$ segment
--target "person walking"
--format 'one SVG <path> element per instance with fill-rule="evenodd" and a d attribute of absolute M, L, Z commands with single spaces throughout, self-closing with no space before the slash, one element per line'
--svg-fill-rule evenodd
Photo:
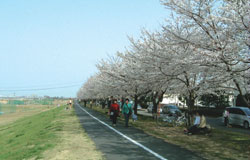
<path fill-rule="evenodd" d="M 126 99 L 124 105 L 122 107 L 122 112 L 124 116 L 125 120 L 125 127 L 128 127 L 129 118 L 132 113 L 132 106 L 129 102 L 129 99 Z"/>
<path fill-rule="evenodd" d="M 223 115 L 224 117 L 224 124 L 227 128 L 229 125 L 229 112 L 226 108 Z"/>
<path fill-rule="evenodd" d="M 71 110 L 72 108 L 72 99 L 70 97 L 69 104 Z"/>
<path fill-rule="evenodd" d="M 105 101 L 105 99 L 102 99 L 101 101 L 102 109 L 104 109 L 106 104 Z"/>
<path fill-rule="evenodd" d="M 89 103 L 90 105 L 91 110 L 92 109 L 93 103 L 93 101 L 91 99 Z"/>
<path fill-rule="evenodd" d="M 109 97 L 107 105 L 107 106 L 109 110 L 113 101 L 113 96 Z"/>
<path fill-rule="evenodd" d="M 84 100 L 84 107 L 88 107 L 87 106 L 86 103 L 87 105 L 87 100 Z"/>
<path fill-rule="evenodd" d="M 113 104 L 111 104 L 109 111 L 110 116 L 112 121 L 112 125 L 115 126 L 116 126 L 117 120 L 118 115 L 119 117 L 120 107 L 118 103 L 117 105 L 117 101 L 115 98 L 113 101 Z"/>

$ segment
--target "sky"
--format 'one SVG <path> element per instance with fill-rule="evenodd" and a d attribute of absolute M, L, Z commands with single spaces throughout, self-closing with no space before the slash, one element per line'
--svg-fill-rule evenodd
<path fill-rule="evenodd" d="M 10 1 L 0 1 L 0 96 L 28 96 L 33 95 L 42 96 L 46 95 L 53 96 L 75 97 L 77 92 L 83 83 L 92 75 L 97 72 L 96 64 L 102 59 L 107 58 L 107 55 L 112 55 L 119 51 L 124 51 L 125 47 L 129 45 L 128 35 L 138 38 L 142 29 L 144 28 L 151 31 L 158 30 L 169 14 L 167 10 L 161 5 L 159 0 L 58 0 L 12 0 Z"/>

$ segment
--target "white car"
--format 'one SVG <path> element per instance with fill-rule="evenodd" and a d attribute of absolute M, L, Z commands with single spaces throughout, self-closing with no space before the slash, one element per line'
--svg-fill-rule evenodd
<path fill-rule="evenodd" d="M 250 127 L 249 125 L 250 123 L 250 109 L 246 107 L 227 107 L 226 109 L 229 113 L 228 123 L 234 125 L 238 125 L 243 127 L 247 129 L 248 128 Z M 223 123 L 224 121 L 224 115 L 223 117 Z"/>

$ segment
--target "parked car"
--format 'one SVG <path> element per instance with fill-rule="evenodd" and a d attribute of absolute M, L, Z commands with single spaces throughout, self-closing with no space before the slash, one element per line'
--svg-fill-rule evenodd
<path fill-rule="evenodd" d="M 150 104 L 147 109 L 148 114 L 149 113 L 152 113 L 153 109 L 153 104 Z"/>
<path fill-rule="evenodd" d="M 181 115 L 181 111 L 180 110 L 177 106 L 173 105 L 166 105 L 162 106 L 162 112 L 163 114 L 174 115 Z"/>
<path fill-rule="evenodd" d="M 142 108 L 138 103 L 137 106 L 137 110 L 141 110 Z M 132 104 L 132 108 L 134 109 L 134 102 L 132 101 L 128 102 Z"/>
<path fill-rule="evenodd" d="M 152 113 L 153 111 L 153 104 L 150 104 L 147 109 L 148 114 L 149 113 Z M 162 108 L 160 108 L 160 113 L 162 113 Z"/>
<path fill-rule="evenodd" d="M 249 125 L 250 123 L 250 109 L 246 107 L 239 107 L 233 106 L 235 107 L 227 107 L 226 109 L 229 113 L 228 123 L 232 125 L 238 125 L 243 127 L 247 129 L 248 128 L 250 127 Z M 223 123 L 225 123 L 224 120 L 224 114 L 222 117 L 223 119 Z"/>
<path fill-rule="evenodd" d="M 137 106 L 137 110 L 141 110 L 142 108 L 138 103 Z M 134 108 L 134 107 L 133 106 L 133 108 Z"/>

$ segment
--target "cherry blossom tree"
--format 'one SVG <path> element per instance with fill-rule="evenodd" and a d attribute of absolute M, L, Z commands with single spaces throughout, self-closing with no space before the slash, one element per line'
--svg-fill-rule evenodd
<path fill-rule="evenodd" d="M 131 62 L 127 60 L 129 59 L 122 59 L 121 57 L 117 56 L 115 57 L 111 57 L 107 60 L 106 61 L 104 60 L 100 62 L 97 66 L 100 72 L 108 77 L 113 80 L 108 80 L 108 83 L 112 83 L 115 87 L 116 93 L 120 92 L 119 93 L 119 95 L 125 97 L 132 97 L 134 101 L 134 108 L 135 114 L 137 114 L 137 110 L 138 98 L 140 98 L 140 96 L 145 95 L 150 90 L 147 86 L 147 84 L 143 85 L 143 81 L 140 80 L 143 78 L 138 78 L 144 74 L 142 73 L 137 72 L 136 68 L 133 68 L 130 64 L 135 62 Z"/>
<path fill-rule="evenodd" d="M 249 65 L 250 61 L 249 54 L 249 40 L 250 34 L 249 22 L 250 14 L 249 12 L 250 8 L 249 1 L 245 0 L 232 1 L 204 0 L 185 0 L 181 1 L 167 0 L 163 0 L 162 3 L 176 15 L 178 20 L 183 27 L 196 32 L 196 33 L 189 37 L 186 37 L 171 29 L 171 26 L 168 25 L 164 27 L 165 31 L 171 35 L 172 40 L 180 44 L 189 44 L 199 52 L 200 52 L 204 59 L 200 66 L 212 67 L 217 74 L 217 76 L 212 80 L 217 84 L 214 86 L 227 90 L 237 91 L 242 96 L 250 91 L 245 89 L 246 83 L 246 79 L 250 78 L 244 73 L 249 72 L 250 67 Z M 245 98 L 245 103 L 249 106 L 250 104 Z M 220 85 L 221 82 L 228 82 Z"/>
<path fill-rule="evenodd" d="M 183 95 L 190 110 L 194 107 L 195 100 L 201 95 L 208 93 L 216 94 L 216 91 L 223 90 L 229 93 L 237 91 L 249 107 L 250 103 L 243 95 L 250 92 L 249 82 L 250 76 L 250 68 L 249 39 L 250 35 L 249 22 L 249 1 L 244 0 L 234 1 L 210 0 L 185 0 L 181 1 L 171 0 L 162 0 L 162 4 L 173 12 L 172 19 L 167 20 L 166 24 L 162 26 L 162 30 L 153 33 L 143 30 L 140 39 L 130 38 L 130 45 L 124 53 L 119 52 L 114 56 L 101 61 L 97 65 L 99 72 L 95 75 L 89 78 L 79 91 L 77 96 L 86 99 L 93 99 L 104 98 L 110 96 L 114 96 L 133 97 L 135 104 L 135 113 L 137 113 L 137 102 L 140 97 L 146 95 L 152 95 L 155 112 L 164 93 Z"/>

